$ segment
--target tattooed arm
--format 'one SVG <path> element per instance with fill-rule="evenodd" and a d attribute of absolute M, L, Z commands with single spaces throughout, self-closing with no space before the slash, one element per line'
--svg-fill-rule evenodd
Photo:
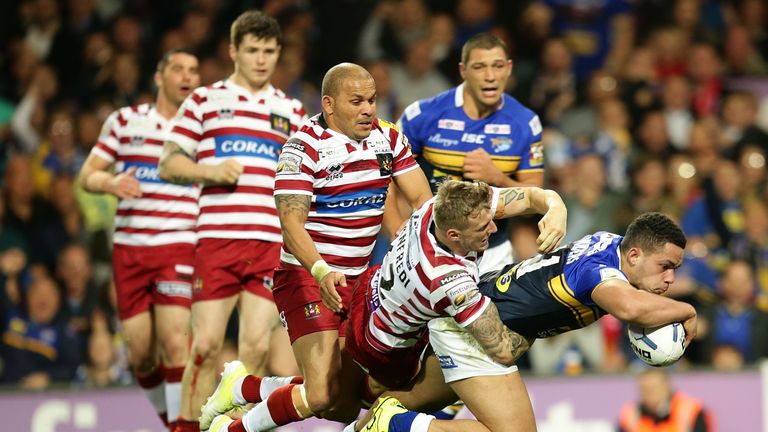
<path fill-rule="evenodd" d="M 514 364 L 519 357 L 529 349 L 534 340 L 529 340 L 521 335 L 508 329 L 501 321 L 497 308 L 492 302 L 484 312 L 474 321 L 466 327 L 484 349 L 491 359 L 506 366 L 510 366 Z"/>
<path fill-rule="evenodd" d="M 538 223 L 540 234 L 537 239 L 538 249 L 541 253 L 552 251 L 558 246 L 565 235 L 567 218 L 567 210 L 564 203 L 558 194 L 551 190 L 546 190 L 536 187 L 519 187 L 515 188 L 505 188 L 500 190 L 496 211 L 494 218 L 499 219 L 523 214 L 536 213 L 544 215 Z"/>
<path fill-rule="evenodd" d="M 207 165 L 196 163 L 177 143 L 166 140 L 159 163 L 159 174 L 160 178 L 171 183 L 180 184 L 187 184 L 200 182 L 210 184 L 235 184 L 243 170 L 243 166 L 234 159 L 227 159 L 217 165 Z"/>

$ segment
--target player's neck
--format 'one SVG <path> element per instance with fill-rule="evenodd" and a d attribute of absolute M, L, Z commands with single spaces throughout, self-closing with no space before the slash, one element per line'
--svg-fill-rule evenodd
<path fill-rule="evenodd" d="M 243 88 L 253 95 L 257 94 L 267 89 L 270 84 L 269 80 L 265 81 L 260 85 L 249 81 L 243 76 L 236 71 L 227 79 L 231 82 Z"/>
<path fill-rule="evenodd" d="M 467 90 L 466 91 L 466 85 L 463 92 L 463 98 L 464 102 L 462 108 L 467 116 L 475 120 L 485 118 L 493 114 L 498 109 L 499 103 L 489 106 L 482 104 L 475 100 Z"/>
<path fill-rule="evenodd" d="M 158 113 L 163 117 L 168 120 L 172 119 L 176 114 L 178 110 L 179 106 L 175 104 L 161 94 L 158 94 L 155 104 L 155 108 Z"/>

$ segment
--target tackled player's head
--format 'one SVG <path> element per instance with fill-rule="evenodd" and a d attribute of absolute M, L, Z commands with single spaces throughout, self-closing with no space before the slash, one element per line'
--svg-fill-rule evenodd
<path fill-rule="evenodd" d="M 472 251 L 482 251 L 488 248 L 488 239 L 491 234 L 497 231 L 490 209 L 490 204 L 492 193 L 490 186 L 483 182 L 472 182 L 449 180 L 442 183 L 438 189 L 434 206 L 434 219 L 436 227 L 439 231 L 443 232 L 451 244 L 448 245 L 453 251 L 464 255 Z"/>
<path fill-rule="evenodd" d="M 279 57 L 282 40 L 280 27 L 275 19 L 257 10 L 250 10 L 241 14 L 231 25 L 229 54 L 235 65 L 235 74 L 253 91 L 259 91 L 267 86 L 276 67 Z"/>
<path fill-rule="evenodd" d="M 674 272 L 682 263 L 687 240 L 679 226 L 670 218 L 660 213 L 649 212 L 638 216 L 629 226 L 620 246 L 623 263 L 622 269 L 628 277 L 630 283 L 640 289 L 659 294 L 663 294 L 675 280 Z"/>
<path fill-rule="evenodd" d="M 354 140 L 361 140 L 368 137 L 372 129 L 372 125 L 376 115 L 376 85 L 372 75 L 364 68 L 354 63 L 341 63 L 328 70 L 322 81 L 322 105 L 323 115 L 330 128 L 345 135 Z"/>

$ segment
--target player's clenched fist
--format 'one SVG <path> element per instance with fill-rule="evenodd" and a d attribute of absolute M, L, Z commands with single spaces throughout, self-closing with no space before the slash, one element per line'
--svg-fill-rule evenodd
<path fill-rule="evenodd" d="M 228 159 L 219 164 L 210 166 L 207 177 L 208 179 L 208 183 L 217 184 L 235 184 L 238 180 L 244 169 L 243 165 L 232 159 Z"/>
<path fill-rule="evenodd" d="M 134 175 L 138 167 L 132 166 L 126 171 L 115 176 L 107 182 L 106 189 L 105 191 L 112 194 L 121 199 L 133 199 L 141 197 L 140 183 L 139 182 Z"/>

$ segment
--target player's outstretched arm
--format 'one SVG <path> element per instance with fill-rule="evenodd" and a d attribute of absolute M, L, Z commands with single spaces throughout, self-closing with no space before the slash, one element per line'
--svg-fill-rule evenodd
<path fill-rule="evenodd" d="M 697 313 L 694 307 L 687 303 L 682 302 L 660 295 L 641 290 L 622 280 L 617 279 L 607 281 L 601 284 L 592 291 L 592 298 L 596 304 L 619 320 L 644 327 L 655 327 L 675 322 L 682 322 L 686 331 L 686 342 L 689 343 L 696 336 Z"/>
<path fill-rule="evenodd" d="M 346 286 L 344 274 L 330 270 L 329 266 L 322 258 L 305 226 L 311 203 L 311 196 L 298 194 L 276 194 L 275 201 L 277 210 L 281 225 L 284 244 L 285 248 L 299 260 L 303 267 L 309 271 L 319 284 L 322 300 L 327 307 L 335 312 L 341 311 L 342 305 L 341 298 L 336 290 L 335 285 Z"/>
<path fill-rule="evenodd" d="M 419 208 L 433 196 L 427 179 L 422 170 L 420 169 L 414 169 L 394 177 L 395 184 L 410 206 L 415 209 Z"/>
<path fill-rule="evenodd" d="M 561 198 L 556 192 L 535 187 L 503 188 L 499 194 L 499 200 L 494 218 L 501 219 L 523 214 L 536 213 L 544 215 L 538 223 L 540 234 L 537 240 L 538 247 L 540 253 L 550 252 L 559 246 L 566 233 L 567 217 L 567 209 Z"/>
<path fill-rule="evenodd" d="M 206 165 L 196 163 L 178 144 L 171 141 L 166 141 L 159 162 L 159 177 L 166 181 L 177 184 L 205 183 L 210 184 L 235 184 L 242 173 L 244 168 L 240 163 L 232 159 L 227 159 L 217 165 Z"/>
<path fill-rule="evenodd" d="M 112 163 L 93 154 L 88 156 L 82 167 L 78 177 L 81 185 L 85 190 L 94 193 L 109 193 L 121 199 L 133 199 L 141 196 L 140 183 L 133 175 L 137 167 L 132 167 L 124 172 L 114 175 L 107 171 L 110 167 Z"/>
<path fill-rule="evenodd" d="M 502 322 L 495 304 L 490 303 L 483 313 L 474 321 L 465 328 L 469 331 L 492 359 L 497 362 L 506 366 L 510 366 L 514 364 L 518 358 L 530 348 L 531 342 L 521 335 L 507 328 Z"/>

